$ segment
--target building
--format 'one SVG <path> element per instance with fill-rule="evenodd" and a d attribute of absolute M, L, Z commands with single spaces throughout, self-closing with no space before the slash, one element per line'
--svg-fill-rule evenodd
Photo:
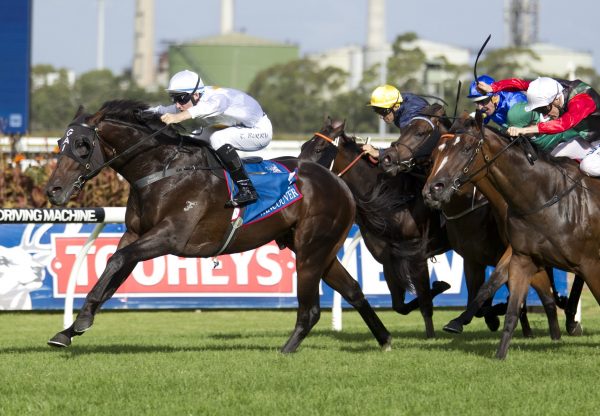
<path fill-rule="evenodd" d="M 246 91 L 258 72 L 277 64 L 284 64 L 299 58 L 299 46 L 291 44 L 282 44 L 236 32 L 229 32 L 219 35 L 205 38 L 190 42 L 170 45 L 168 52 L 169 71 L 171 75 L 184 69 L 189 69 L 198 72 L 206 85 L 218 85 L 230 87 Z"/>

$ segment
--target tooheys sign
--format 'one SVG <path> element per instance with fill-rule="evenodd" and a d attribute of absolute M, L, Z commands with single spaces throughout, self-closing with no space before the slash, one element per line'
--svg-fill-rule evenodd
<path fill-rule="evenodd" d="M 292 253 L 288 249 L 280 251 L 274 242 L 251 251 L 219 257 L 219 265 L 215 268 L 212 259 L 184 258 L 169 255 L 139 263 L 131 274 L 115 295 L 123 297 L 178 297 L 203 296 L 207 297 L 224 296 L 279 296 L 295 296 L 295 260 Z M 65 297 L 69 278 L 77 256 L 87 240 L 87 236 L 70 237 L 53 235 L 54 259 L 48 269 L 54 280 L 54 297 Z M 96 239 L 84 261 L 78 274 L 75 292 L 75 297 L 84 297 L 98 280 L 104 269 L 108 259 L 116 250 L 120 236 L 110 236 L 102 235 Z"/>

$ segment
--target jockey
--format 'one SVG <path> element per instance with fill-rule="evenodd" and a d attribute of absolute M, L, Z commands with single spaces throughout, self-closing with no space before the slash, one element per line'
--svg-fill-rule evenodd
<path fill-rule="evenodd" d="M 564 80 L 557 80 L 546 77 L 540 77 L 533 81 L 518 79 L 508 79 L 491 83 L 479 82 L 476 88 L 486 93 L 502 91 L 527 91 L 527 105 L 524 110 L 528 112 L 534 111 L 544 116 L 539 123 L 525 127 L 510 127 L 507 132 L 512 136 L 523 134 L 551 134 L 564 132 L 569 129 L 573 128 L 586 140 L 590 141 L 600 139 L 600 95 L 592 88 L 579 80 L 570 81 Z"/>
<path fill-rule="evenodd" d="M 226 203 L 225 207 L 237 207 L 246 205 L 257 200 L 258 196 L 254 187 L 248 176 L 236 150 L 249 151 L 257 151 L 267 146 L 272 141 L 272 124 L 256 100 L 242 91 L 230 88 L 205 86 L 197 73 L 187 70 L 177 73 L 171 78 L 167 90 L 174 104 L 169 106 L 160 106 L 152 108 L 154 112 L 162 114 L 161 119 L 165 124 L 178 123 L 190 119 L 201 119 L 202 129 L 191 137 L 210 143 L 229 171 L 239 190 L 238 194 L 231 200 Z"/>
<path fill-rule="evenodd" d="M 600 142 L 596 142 L 591 144 L 583 139 L 575 129 L 569 129 L 563 132 L 552 134 L 544 134 L 536 136 L 530 138 L 531 142 L 541 149 L 548 152 L 555 157 L 567 157 L 576 160 L 580 162 L 579 168 L 589 176 L 600 176 L 600 154 L 597 153 L 595 147 Z M 507 115 L 507 121 L 509 126 L 522 128 L 540 123 L 544 116 L 536 112 L 525 110 L 526 103 L 522 102 L 514 105 L 509 111 Z"/>
<path fill-rule="evenodd" d="M 377 87 L 372 93 L 370 101 L 367 105 L 371 107 L 375 113 L 379 115 L 386 124 L 393 124 L 401 130 L 409 125 L 411 120 L 416 116 L 420 115 L 422 111 L 428 104 L 425 99 L 417 95 L 410 93 L 401 94 L 399 90 L 393 86 L 388 84 Z M 378 158 L 383 149 L 375 149 L 370 143 L 362 146 L 363 151 L 367 151 L 370 156 Z"/>
<path fill-rule="evenodd" d="M 483 75 L 471 83 L 468 98 L 475 103 L 476 109 L 484 115 L 484 123 L 487 124 L 490 120 L 494 121 L 497 125 L 503 128 L 507 128 L 507 114 L 510 108 L 517 103 L 527 101 L 526 95 L 521 92 L 513 92 L 507 91 L 495 92 L 488 92 L 483 94 L 477 89 L 478 83 L 493 84 L 495 79 L 487 75 Z"/>

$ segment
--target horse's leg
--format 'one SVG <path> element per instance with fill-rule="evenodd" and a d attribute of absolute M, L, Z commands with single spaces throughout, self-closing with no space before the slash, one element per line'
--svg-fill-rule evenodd
<path fill-rule="evenodd" d="M 534 336 L 529 321 L 527 311 L 526 299 L 527 295 L 526 295 L 520 310 L 519 315 L 519 321 L 521 325 L 523 336 L 526 338 L 533 338 Z"/>
<path fill-rule="evenodd" d="M 552 286 L 550 278 L 547 268 L 541 270 L 531 279 L 531 285 L 536 291 L 543 305 L 548 321 L 550 335 L 552 340 L 559 340 L 561 336 L 560 327 L 558 320 L 555 294 L 556 292 L 552 290 Z"/>
<path fill-rule="evenodd" d="M 510 260 L 510 256 L 502 258 L 491 275 L 489 280 L 482 285 L 474 299 L 469 303 L 466 310 L 456 318 L 450 321 L 443 329 L 448 332 L 453 333 L 463 333 L 463 325 L 468 325 L 476 314 L 487 300 L 492 299 L 494 295 L 501 286 L 507 282 L 508 278 L 508 264 Z"/>
<path fill-rule="evenodd" d="M 126 234 L 119 244 L 120 248 L 111 256 L 101 276 L 87 296 L 84 304 L 77 316 L 73 325 L 73 332 L 80 334 L 89 329 L 93 325 L 94 317 L 101 305 L 111 297 L 132 271 L 138 262 L 168 254 L 165 235 L 173 235 L 169 228 L 160 228 L 156 227 L 153 231 L 130 243 L 135 237 L 131 234 Z"/>
<path fill-rule="evenodd" d="M 425 326 L 426 338 L 435 338 L 435 333 L 432 316 L 433 314 L 433 299 L 430 287 L 430 280 L 426 260 L 419 260 L 415 265 L 414 263 L 415 269 L 412 274 L 414 277 L 413 282 L 417 298 L 419 299 L 418 303 L 421 314 L 424 320 Z"/>
<path fill-rule="evenodd" d="M 487 266 L 483 264 L 465 259 L 464 267 L 468 296 L 468 304 L 470 304 L 475 298 L 479 290 L 485 282 L 485 270 Z M 492 298 L 485 299 L 479 310 L 476 310 L 475 317 L 485 317 L 486 324 L 491 331 L 496 331 L 499 326 L 499 320 L 496 314 L 491 311 Z"/>
<path fill-rule="evenodd" d="M 520 310 L 527 294 L 530 279 L 534 274 L 538 272 L 538 269 L 532 261 L 530 257 L 513 253 L 509 265 L 509 277 L 508 281 L 509 295 L 507 311 L 500 344 L 496 354 L 496 358 L 501 359 L 505 359 L 507 354 L 510 342 L 518 321 Z"/>
<path fill-rule="evenodd" d="M 581 324 L 575 320 L 578 305 L 583 287 L 585 281 L 578 275 L 576 275 L 571 288 L 568 299 L 567 304 L 565 308 L 566 322 L 567 333 L 572 336 L 580 336 L 583 334 L 583 330 Z"/>
<path fill-rule="evenodd" d="M 328 285 L 341 294 L 344 299 L 357 310 L 373 334 L 383 350 L 389 350 L 391 347 L 391 335 L 377 315 L 365 297 L 359 285 L 336 258 L 329 269 L 326 273 L 323 279 Z"/>
<path fill-rule="evenodd" d="M 399 314 L 406 315 L 410 312 L 405 301 L 406 290 L 402 288 L 400 284 L 401 278 L 396 273 L 394 268 L 391 263 L 389 256 L 385 256 L 382 261 L 384 277 L 386 281 L 390 294 L 392 302 L 392 309 Z"/>

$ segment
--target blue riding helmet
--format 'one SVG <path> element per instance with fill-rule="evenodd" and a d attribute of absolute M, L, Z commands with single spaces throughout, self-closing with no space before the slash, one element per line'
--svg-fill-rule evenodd
<path fill-rule="evenodd" d="M 477 89 L 477 83 L 478 82 L 484 82 L 487 84 L 492 84 L 495 80 L 491 77 L 487 75 L 482 75 L 477 78 L 477 81 L 474 81 L 470 84 L 469 95 L 466 97 L 474 101 L 477 101 L 484 98 L 484 97 L 493 95 L 493 93 L 487 93 L 486 95 L 482 95 Z"/>

